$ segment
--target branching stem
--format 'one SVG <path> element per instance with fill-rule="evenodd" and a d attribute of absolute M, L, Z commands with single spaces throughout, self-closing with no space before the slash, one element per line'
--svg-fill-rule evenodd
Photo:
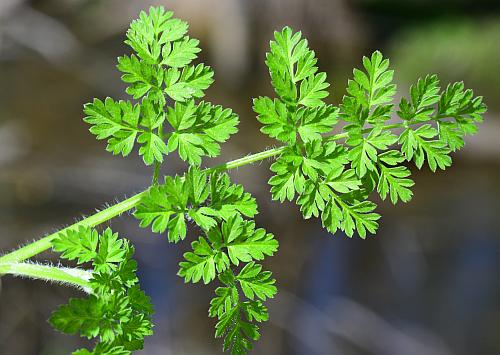
<path fill-rule="evenodd" d="M 0 264 L 11 262 L 21 262 L 52 247 L 52 241 L 61 234 L 69 230 L 82 226 L 94 227 L 111 219 L 131 209 L 136 206 L 147 192 L 146 190 L 127 199 L 85 218 L 84 219 L 65 228 L 20 248 L 12 252 L 0 257 Z"/>
<path fill-rule="evenodd" d="M 0 275 L 9 274 L 17 276 L 43 280 L 53 282 L 57 282 L 67 284 L 82 289 L 86 292 L 91 292 L 91 286 L 89 281 L 92 275 L 89 271 L 73 268 L 58 267 L 50 265 L 44 265 L 32 263 L 4 262 L 0 263 Z"/>
<path fill-rule="evenodd" d="M 107 221 L 137 206 L 140 202 L 142 197 L 148 193 L 148 189 L 101 211 L 54 233 L 49 235 L 0 257 L 0 265 L 6 263 L 21 262 L 45 251 L 52 247 L 52 241 L 61 234 L 69 230 L 82 226 L 94 227 Z M 214 167 L 205 169 L 206 172 L 222 172 L 277 156 L 283 152 L 286 146 L 281 146 L 250 155 L 218 165 Z M 347 138 L 347 133 L 341 133 L 327 137 L 330 141 L 343 139 Z M 402 124 L 392 124 L 384 126 L 384 130 L 403 127 Z M 370 132 L 368 128 L 364 133 Z"/>

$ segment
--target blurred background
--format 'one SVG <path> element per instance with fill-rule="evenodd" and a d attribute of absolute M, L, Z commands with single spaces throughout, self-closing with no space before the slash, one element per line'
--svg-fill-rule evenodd
<path fill-rule="evenodd" d="M 361 57 L 379 48 L 390 59 L 401 94 L 420 76 L 436 72 L 444 83 L 462 80 L 484 98 L 489 110 L 477 136 L 469 137 L 465 148 L 453 156 L 454 165 L 445 172 L 414 171 L 414 200 L 396 207 L 381 201 L 378 210 L 383 216 L 379 233 L 364 240 L 325 233 L 317 220 L 303 221 L 296 205 L 272 203 L 267 183 L 270 161 L 230 172 L 232 178 L 256 196 L 261 210 L 256 221 L 280 239 L 280 252 L 265 265 L 275 273 L 280 291 L 276 299 L 268 303 L 271 320 L 262 327 L 262 337 L 252 353 L 278 355 L 431 355 L 500 354 L 500 116 L 500 2 L 496 0 L 191 0 L 165 1 L 73 0 L 0 0 L 0 250 L 7 251 L 19 244 L 52 232 L 99 208 L 146 188 L 152 174 L 133 153 L 127 159 L 104 152 L 105 143 L 96 141 L 82 121 L 82 105 L 96 97 L 126 98 L 115 58 L 131 51 L 122 43 L 129 22 L 150 5 L 163 5 L 190 23 L 190 35 L 201 40 L 201 60 L 215 68 L 216 81 L 206 94 L 209 101 L 233 108 L 241 117 L 240 132 L 224 145 L 220 159 L 203 161 L 207 167 L 276 145 L 260 133 L 251 105 L 253 96 L 273 95 L 263 58 L 274 30 L 286 25 L 302 30 L 319 57 L 320 68 L 327 72 L 333 91 L 329 100 L 338 104 L 354 66 L 360 66 Z M 213 338 L 215 320 L 206 318 L 213 287 L 186 285 L 176 276 L 177 264 L 188 245 L 168 245 L 166 238 L 141 229 L 130 215 L 111 221 L 112 227 L 135 242 L 142 285 L 155 304 L 155 335 L 147 339 L 144 355 L 220 354 L 221 342 Z M 76 338 L 58 334 L 45 322 L 54 308 L 79 292 L 59 286 L 5 277 L 0 282 L 0 355 L 66 355 L 78 346 L 89 345 Z M 183 172 L 186 166 L 170 155 L 161 173 L 172 174 Z M 57 260 L 49 252 L 39 260 Z"/>

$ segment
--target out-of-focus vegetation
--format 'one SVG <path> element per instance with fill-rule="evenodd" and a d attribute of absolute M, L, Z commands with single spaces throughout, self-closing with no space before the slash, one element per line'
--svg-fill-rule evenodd
<path fill-rule="evenodd" d="M 495 73 L 500 61 L 500 20 L 471 20 L 464 18 L 432 23 L 428 25 L 408 29 L 396 35 L 391 44 L 391 51 L 392 63 L 398 70 L 399 81 L 405 84 L 428 72 L 438 73 L 445 83 L 460 78 L 470 86 L 480 91 L 488 100 L 490 110 L 500 112 L 500 76 Z"/>

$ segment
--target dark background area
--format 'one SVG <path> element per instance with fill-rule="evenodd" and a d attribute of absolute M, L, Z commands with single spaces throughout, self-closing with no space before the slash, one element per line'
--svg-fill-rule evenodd
<path fill-rule="evenodd" d="M 83 122 L 82 105 L 96 97 L 126 98 L 115 58 L 131 51 L 122 43 L 129 22 L 150 5 L 162 5 L 190 23 L 190 35 L 201 40 L 201 60 L 214 68 L 216 81 L 207 94 L 207 100 L 232 108 L 241 116 L 240 132 L 223 146 L 221 158 L 203 160 L 207 167 L 276 145 L 261 134 L 251 107 L 252 97 L 273 94 L 263 58 L 273 31 L 287 24 L 303 32 L 318 55 L 320 68 L 327 72 L 333 90 L 329 100 L 338 104 L 354 66 L 360 67 L 361 57 L 378 48 L 390 59 L 401 96 L 419 76 L 436 72 L 444 83 L 462 80 L 484 98 L 489 109 L 478 135 L 468 138 L 465 149 L 453 155 L 454 165 L 444 172 L 414 171 L 414 199 L 409 203 L 395 206 L 377 200 L 382 218 L 379 233 L 364 240 L 325 233 L 317 220 L 304 221 L 295 205 L 271 202 L 268 184 L 270 161 L 229 172 L 231 176 L 257 198 L 259 206 L 258 224 L 276 235 L 280 242 L 280 252 L 265 263 L 278 280 L 279 295 L 268 303 L 271 319 L 264 327 L 253 354 L 322 355 L 439 355 L 500 354 L 500 121 L 500 1 L 362 0 L 184 0 L 180 1 L 0 0 L 0 250 L 6 251 L 66 225 L 106 205 L 146 188 L 152 173 L 137 156 L 115 157 L 104 151 L 105 143 L 96 141 Z M 219 354 L 221 343 L 213 338 L 214 320 L 206 317 L 213 287 L 185 284 L 176 274 L 177 264 L 189 244 L 169 245 L 166 238 L 140 229 L 132 217 L 127 214 L 108 223 L 122 235 L 130 238 L 136 246 L 141 283 L 155 304 L 155 335 L 147 339 L 144 354 Z M 41 282 L 3 277 L 0 292 L 0 355 L 63 355 L 86 343 L 77 338 L 58 334 L 45 322 L 53 309 L 79 292 Z M 161 169 L 163 174 L 182 173 L 186 166 L 171 155 Z M 53 254 L 47 253 L 37 259 L 57 261 Z"/>

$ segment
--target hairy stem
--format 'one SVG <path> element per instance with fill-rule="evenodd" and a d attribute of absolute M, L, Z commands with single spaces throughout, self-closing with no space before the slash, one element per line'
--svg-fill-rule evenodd
<path fill-rule="evenodd" d="M 206 172 L 221 172 L 229 170 L 246 165 L 269 158 L 276 156 L 282 153 L 287 146 L 283 146 L 281 147 L 265 150 L 261 152 L 243 157 L 238 159 L 221 164 L 211 168 L 205 169 Z"/>
<path fill-rule="evenodd" d="M 91 286 L 89 281 L 92 275 L 91 272 L 85 270 L 74 268 L 57 267 L 49 265 L 44 265 L 31 263 L 5 262 L 0 263 L 0 275 L 9 274 L 17 276 L 67 284 L 82 289 L 86 292 L 91 293 Z"/>
<path fill-rule="evenodd" d="M 40 253 L 52 247 L 52 241 L 61 234 L 69 230 L 82 226 L 94 227 L 133 208 L 139 203 L 141 199 L 147 192 L 146 190 L 127 199 L 86 218 L 65 228 L 18 249 L 1 257 L 0 258 L 0 264 L 11 262 L 20 262 Z"/>
<path fill-rule="evenodd" d="M 111 219 L 137 206 L 140 202 L 142 197 L 148 192 L 149 188 L 144 191 L 86 218 L 65 228 L 11 252 L 0 257 L 0 264 L 11 262 L 20 262 L 45 251 L 52 247 L 52 241 L 61 234 L 69 230 L 82 226 L 94 227 Z M 206 172 L 222 172 L 277 156 L 285 150 L 286 146 L 270 149 L 221 164 L 214 167 L 205 169 Z M 325 138 L 329 140 L 338 140 L 347 138 L 347 133 L 339 133 Z M 393 124 L 384 126 L 384 130 L 403 127 L 402 124 Z M 365 134 L 370 130 L 364 130 Z M 155 165 L 155 175 L 157 169 Z"/>

